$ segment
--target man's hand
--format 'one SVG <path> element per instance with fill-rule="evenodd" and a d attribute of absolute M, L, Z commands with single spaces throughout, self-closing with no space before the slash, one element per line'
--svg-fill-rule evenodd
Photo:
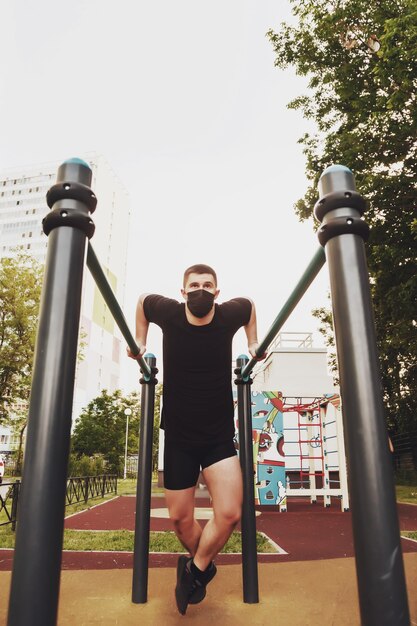
<path fill-rule="evenodd" d="M 259 361 L 260 361 L 266 358 L 268 352 L 264 352 L 264 354 L 260 356 L 257 356 L 256 352 L 259 346 L 259 342 L 254 342 L 250 344 L 249 343 L 248 348 L 249 352 L 252 357 Z"/>
<path fill-rule="evenodd" d="M 146 350 L 146 345 L 139 343 L 138 342 L 139 353 L 135 355 L 132 353 L 129 347 L 126 347 L 126 350 L 128 357 L 137 360 L 145 354 Z"/>

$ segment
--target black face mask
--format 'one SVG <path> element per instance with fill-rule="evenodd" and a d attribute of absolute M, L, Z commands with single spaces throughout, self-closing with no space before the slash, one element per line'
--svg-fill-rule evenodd
<path fill-rule="evenodd" d="M 187 305 L 191 313 L 198 318 L 202 318 L 206 316 L 211 310 L 214 302 L 215 294 L 212 293 L 204 289 L 198 289 L 187 293 Z"/>

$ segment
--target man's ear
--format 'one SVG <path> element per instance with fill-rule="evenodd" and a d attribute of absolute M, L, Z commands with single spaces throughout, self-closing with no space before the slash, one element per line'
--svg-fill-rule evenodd
<path fill-rule="evenodd" d="M 216 289 L 214 296 L 214 299 L 217 299 L 218 295 L 219 295 L 220 291 L 219 289 Z"/>
<path fill-rule="evenodd" d="M 184 289 L 182 287 L 181 289 L 181 293 L 184 299 L 187 300 L 187 295 Z"/>

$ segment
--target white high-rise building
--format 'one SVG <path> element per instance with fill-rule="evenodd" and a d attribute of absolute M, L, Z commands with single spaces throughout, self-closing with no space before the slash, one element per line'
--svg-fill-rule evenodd
<path fill-rule="evenodd" d="M 48 212 L 45 196 L 49 188 L 55 184 L 57 172 L 60 162 L 3 170 L 0 174 L 0 257 L 16 256 L 18 246 L 24 252 L 34 256 L 40 263 L 45 263 L 48 238 L 43 232 L 42 220 Z M 110 392 L 119 387 L 121 348 L 121 335 L 86 266 L 84 276 L 81 317 L 81 335 L 84 357 L 77 366 L 73 416 L 77 417 L 83 408 L 105 388 Z M 90 166 L 93 173 L 91 186 L 98 199 L 97 207 L 92 217 L 96 227 L 91 243 L 122 308 L 124 304 L 126 283 L 127 248 L 130 214 L 130 204 L 127 192 L 105 159 L 100 154 L 80 155 Z"/>

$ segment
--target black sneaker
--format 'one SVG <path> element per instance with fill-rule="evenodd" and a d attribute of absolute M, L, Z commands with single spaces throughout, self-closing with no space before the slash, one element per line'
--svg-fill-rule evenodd
<path fill-rule="evenodd" d="M 194 576 L 191 571 L 190 567 L 192 559 L 185 556 L 180 556 L 178 560 L 177 571 L 177 584 L 175 590 L 175 594 L 177 607 L 180 614 L 185 615 L 191 597 L 198 588 L 203 588 L 203 586 Z"/>
<path fill-rule="evenodd" d="M 201 581 L 203 586 L 197 587 L 191 596 L 189 600 L 189 604 L 197 604 L 201 602 L 205 598 L 206 594 L 206 587 L 209 582 L 213 579 L 217 572 L 217 569 L 213 561 L 204 574 L 204 581 Z"/>

